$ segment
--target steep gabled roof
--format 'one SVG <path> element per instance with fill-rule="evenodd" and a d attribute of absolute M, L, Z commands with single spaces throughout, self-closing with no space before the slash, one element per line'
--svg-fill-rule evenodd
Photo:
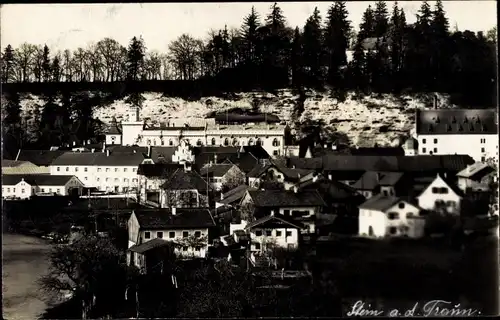
<path fill-rule="evenodd" d="M 250 187 L 246 185 L 241 185 L 227 192 L 228 193 L 223 194 L 222 200 L 217 201 L 217 202 L 225 204 L 231 204 L 240 200 L 245 196 L 246 192 Z"/>
<path fill-rule="evenodd" d="M 144 156 L 140 153 L 132 153 L 110 152 L 109 156 L 104 152 L 65 152 L 53 161 L 51 165 L 69 166 L 73 165 L 78 166 L 112 166 L 110 167 L 119 166 L 138 166 L 144 160 Z"/>
<path fill-rule="evenodd" d="M 374 210 L 384 212 L 393 206 L 397 203 L 402 201 L 406 202 L 408 202 L 398 197 L 390 196 L 385 196 L 381 194 L 378 194 L 369 199 L 365 202 L 359 206 L 359 209 L 363 209 Z"/>
<path fill-rule="evenodd" d="M 359 195 L 356 190 L 352 187 L 340 182 L 334 180 L 330 180 L 320 175 L 316 180 L 310 179 L 297 185 L 300 193 L 304 190 L 316 190 L 325 201 L 328 202 L 328 200 L 344 200 L 351 199 L 354 197 L 358 197 Z"/>
<path fill-rule="evenodd" d="M 21 175 L 17 175 L 2 175 L 2 184 L 11 186 L 17 184 L 23 180 L 29 184 L 33 186 L 37 185 L 38 186 L 63 186 L 67 184 L 75 176 L 63 175 L 51 175 L 39 174 Z"/>
<path fill-rule="evenodd" d="M 133 211 L 138 221 L 141 230 L 177 229 L 182 228 L 207 228 L 214 227 L 216 224 L 208 208 L 192 208 L 194 209 L 177 208 L 174 216 L 171 209 L 141 209 Z"/>
<path fill-rule="evenodd" d="M 51 165 L 53 161 L 64 153 L 64 151 L 58 150 L 53 151 L 45 150 L 21 150 L 16 160 L 23 161 L 28 161 L 36 165 L 41 166 L 47 166 Z"/>
<path fill-rule="evenodd" d="M 233 164 L 212 164 L 214 165 L 210 165 L 203 167 L 200 171 L 200 175 L 204 176 L 215 177 L 222 177 L 235 165 Z"/>
<path fill-rule="evenodd" d="M 303 229 L 305 226 L 301 223 L 297 221 L 296 221 L 292 218 L 279 214 L 273 214 L 259 219 L 253 222 L 249 223 L 245 226 L 245 229 L 251 229 L 255 227 L 270 221 L 277 221 L 288 225 L 299 229 Z"/>
<path fill-rule="evenodd" d="M 496 170 L 487 164 L 479 162 L 478 162 L 469 166 L 455 175 L 458 177 L 467 178 L 473 180 L 479 180 L 489 174 L 495 171 Z"/>
<path fill-rule="evenodd" d="M 352 187 L 358 190 L 373 190 L 379 186 L 393 186 L 399 182 L 403 176 L 403 173 L 397 172 L 380 172 L 368 171 L 363 174 L 361 178 L 352 185 Z"/>
<path fill-rule="evenodd" d="M 196 189 L 200 192 L 204 192 L 211 189 L 207 183 L 197 172 L 193 171 L 186 171 L 182 169 L 177 169 L 167 180 L 162 186 L 162 189 L 171 190 L 192 190 Z"/>

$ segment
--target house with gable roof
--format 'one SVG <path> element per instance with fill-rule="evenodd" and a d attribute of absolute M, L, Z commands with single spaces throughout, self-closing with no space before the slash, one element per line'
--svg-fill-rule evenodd
<path fill-rule="evenodd" d="M 82 195 L 83 183 L 75 176 L 35 174 L 31 174 L 29 175 L 2 175 L 2 198 L 8 198 L 27 199 L 33 196 L 41 193 L 46 194 L 50 194 L 63 196 L 74 195 Z"/>
<path fill-rule="evenodd" d="M 457 186 L 457 182 L 446 176 L 438 173 L 435 178 L 423 191 L 417 198 L 419 207 L 426 210 L 433 211 L 438 211 L 445 212 L 449 214 L 460 215 L 461 213 L 461 206 L 465 196 L 464 192 Z"/>
<path fill-rule="evenodd" d="M 400 196 L 403 190 L 404 192 L 408 183 L 404 176 L 404 173 L 398 172 L 383 172 L 367 171 L 362 175 L 360 179 L 353 184 L 351 186 L 366 198 L 368 199 L 375 195 L 380 193 L 387 196 Z"/>
<path fill-rule="evenodd" d="M 419 238 L 424 235 L 425 221 L 425 215 L 422 210 L 415 204 L 409 202 L 401 198 L 393 196 L 386 196 L 379 194 L 372 197 L 359 206 L 359 227 L 358 229 L 359 235 L 374 238 L 396 237 L 400 236 L 414 238 Z"/>
<path fill-rule="evenodd" d="M 488 191 L 490 188 L 490 183 L 497 181 L 496 169 L 487 164 L 479 162 L 476 162 L 458 173 L 457 174 L 458 182 L 458 186 L 463 192 L 474 191 Z"/>
<path fill-rule="evenodd" d="M 200 174 L 192 170 L 189 164 L 185 164 L 184 168 L 180 168 L 176 170 L 167 178 L 165 182 L 160 188 L 160 206 L 163 208 L 175 207 L 180 208 L 209 208 L 209 199 L 212 189 L 208 183 L 203 178 Z"/>
<path fill-rule="evenodd" d="M 285 189 L 290 189 L 296 182 L 303 181 L 310 179 L 315 175 L 315 171 L 310 169 L 290 168 L 272 161 L 257 164 L 247 175 L 249 186 L 258 187 L 261 183 L 266 181 L 282 183 Z"/>
<path fill-rule="evenodd" d="M 210 164 L 203 167 L 200 171 L 200 175 L 204 177 L 209 183 L 213 190 L 220 191 L 227 191 L 222 189 L 225 187 L 231 186 L 235 187 L 239 185 L 245 184 L 246 178 L 244 172 L 239 169 L 236 165 L 229 163 L 222 164 Z"/>

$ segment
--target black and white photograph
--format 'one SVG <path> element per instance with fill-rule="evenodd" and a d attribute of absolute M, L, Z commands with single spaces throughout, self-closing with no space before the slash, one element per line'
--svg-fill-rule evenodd
<path fill-rule="evenodd" d="M 437 1 L 216 2 L 46 4 L 3 4 L 0 9 L 2 163 L 2 318 L 9 320 L 52 319 L 378 317 L 465 317 L 496 316 L 499 312 L 499 141 L 498 122 L 497 1 Z"/>

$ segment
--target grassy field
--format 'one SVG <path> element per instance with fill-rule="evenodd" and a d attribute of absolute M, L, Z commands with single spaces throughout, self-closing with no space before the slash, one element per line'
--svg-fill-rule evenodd
<path fill-rule="evenodd" d="M 19 235 L 9 234 L 3 234 L 3 242 L 2 246 L 3 252 L 3 272 L 2 276 L 3 284 L 3 319 L 16 320 L 27 319 L 35 319 L 44 312 L 47 305 L 43 294 L 40 290 L 36 282 L 40 276 L 44 274 L 48 269 L 48 262 L 46 255 L 51 245 L 40 239 Z"/>

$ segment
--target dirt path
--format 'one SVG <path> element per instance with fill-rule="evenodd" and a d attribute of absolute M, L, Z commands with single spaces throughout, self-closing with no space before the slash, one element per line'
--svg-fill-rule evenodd
<path fill-rule="evenodd" d="M 36 282 L 40 276 L 47 272 L 48 266 L 48 262 L 46 255 L 50 247 L 44 240 L 21 235 L 7 234 L 3 234 L 3 245 L 2 243 L 3 255 L 2 259 L 3 265 L 3 272 L 2 276 L 3 284 L 3 319 L 13 320 L 36 319 L 44 312 L 47 306 Z"/>

